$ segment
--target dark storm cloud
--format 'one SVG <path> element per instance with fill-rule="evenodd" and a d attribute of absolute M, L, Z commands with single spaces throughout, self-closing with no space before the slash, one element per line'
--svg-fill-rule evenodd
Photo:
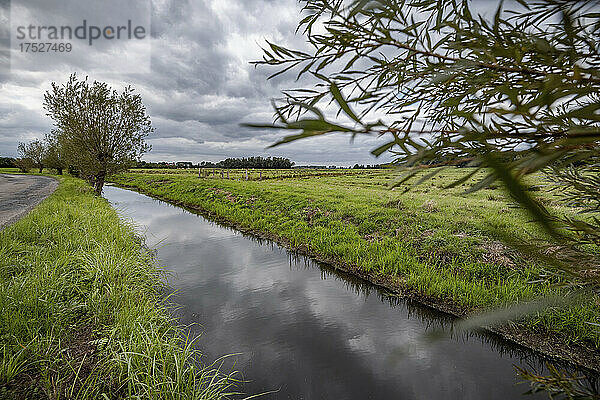
<path fill-rule="evenodd" d="M 17 142 L 42 136 L 52 128 L 52 123 L 44 114 L 42 107 L 43 94 L 52 81 L 62 82 L 73 72 L 106 82 L 118 88 L 130 83 L 141 93 L 156 130 L 150 140 L 154 150 L 144 158 L 151 160 L 216 160 L 232 156 L 265 155 L 287 156 L 300 163 L 338 164 L 370 163 L 377 162 L 368 153 L 376 145 L 374 139 L 360 140 L 351 146 L 347 137 L 340 136 L 297 143 L 266 151 L 266 147 L 282 136 L 269 132 L 239 127 L 240 122 L 263 122 L 272 120 L 270 99 L 279 96 L 281 89 L 300 86 L 294 80 L 295 74 L 286 74 L 270 81 L 266 79 L 274 70 L 267 68 L 256 68 L 249 62 L 261 58 L 260 44 L 266 39 L 296 48 L 305 48 L 304 38 L 293 33 L 300 18 L 300 7 L 295 0 L 154 0 L 152 4 L 151 47 L 151 73 L 106 74 L 94 57 L 106 48 L 99 46 L 85 46 L 79 56 L 65 64 L 58 58 L 37 72 L 14 69 L 9 75 L 0 71 L 0 155 L 14 155 Z M 91 5 L 98 20 L 124 19 L 131 10 L 97 7 L 102 2 L 80 1 L 78 7 L 64 10 L 51 9 L 46 2 L 38 0 L 31 13 L 53 13 L 58 20 L 79 20 L 89 13 Z M 115 46 L 105 63 L 127 56 L 122 47 Z M 14 4 L 25 4 L 27 0 L 12 0 Z"/>

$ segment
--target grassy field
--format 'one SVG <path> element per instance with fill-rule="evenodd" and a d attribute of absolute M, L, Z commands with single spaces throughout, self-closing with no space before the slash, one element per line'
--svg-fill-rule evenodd
<path fill-rule="evenodd" d="M 133 169 L 128 172 L 132 174 L 163 174 L 188 176 L 193 175 L 205 178 L 211 178 L 237 180 L 259 180 L 282 179 L 292 178 L 293 179 L 328 176 L 355 176 L 364 173 L 360 170 L 348 169 L 306 169 L 302 168 L 296 169 L 232 169 L 210 168 L 203 168 L 199 169 Z M 381 173 L 386 172 L 383 170 L 377 170 Z"/>
<path fill-rule="evenodd" d="M 243 171 L 230 172 L 230 179 L 220 179 L 220 175 L 199 178 L 196 170 L 137 172 L 118 175 L 113 180 L 120 185 L 132 187 L 177 204 L 187 205 L 240 228 L 265 234 L 289 245 L 384 281 L 388 278 L 405 288 L 461 314 L 530 299 L 540 295 L 566 293 L 567 289 L 557 287 L 560 278 L 547 279 L 547 271 L 535 262 L 504 246 L 495 232 L 502 230 L 524 237 L 543 235 L 522 211 L 509 201 L 501 188 L 495 186 L 467 195 L 463 192 L 485 172 L 480 172 L 469 181 L 454 189 L 443 189 L 447 184 L 465 173 L 467 169 L 446 169 L 437 176 L 405 193 L 402 187 L 390 191 L 390 184 L 399 178 L 393 172 L 384 170 L 357 171 L 353 170 L 301 171 L 299 176 L 289 176 L 290 172 L 277 172 L 272 179 L 247 181 L 237 178 Z M 595 324 L 600 322 L 597 298 L 589 298 L 565 308 L 555 308 L 520 322 L 535 332 L 556 332 L 569 343 L 587 343 L 597 348 L 600 344 L 600 335 Z M 542 180 L 532 180 L 530 189 L 550 208 L 560 213 L 572 213 L 576 211 L 559 203 L 553 195 L 545 192 Z"/>
<path fill-rule="evenodd" d="M 230 390 L 234 380 L 199 362 L 199 355 L 185 335 L 184 330 L 176 325 L 165 297 L 164 275 L 131 227 L 122 222 L 106 200 L 93 195 L 90 188 L 80 180 L 64 177 L 55 193 L 19 222 L 0 232 L 0 392 L 0 398 L 99 399 L 125 398 L 196 399 L 220 398 L 224 391 Z"/>

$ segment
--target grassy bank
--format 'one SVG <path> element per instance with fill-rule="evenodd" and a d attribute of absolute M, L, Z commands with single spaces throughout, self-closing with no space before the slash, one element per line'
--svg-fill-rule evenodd
<path fill-rule="evenodd" d="M 443 189 L 449 182 L 464 173 L 465 169 L 447 171 L 407 193 L 388 188 L 396 178 L 392 172 L 379 170 L 348 174 L 332 175 L 305 172 L 299 177 L 284 175 L 261 181 L 249 181 L 216 177 L 198 178 L 196 173 L 173 173 L 169 171 L 122 174 L 114 179 L 118 184 L 131 187 L 172 202 L 194 208 L 235 226 L 274 238 L 286 244 L 335 263 L 391 287 L 399 287 L 456 314 L 464 315 L 486 308 L 508 304 L 548 294 L 566 293 L 566 289 L 557 288 L 560 278 L 547 281 L 547 272 L 540 265 L 502 245 L 494 231 L 507 230 L 522 236 L 543 234 L 529 221 L 529 217 L 512 205 L 499 187 L 493 187 L 466 196 L 464 191 L 471 181 L 454 189 Z M 589 324 L 600 322 L 596 297 L 565 308 L 555 308 L 522 322 L 530 331 L 545 334 L 553 331 L 567 344 L 577 343 L 596 348 L 600 345 L 600 336 L 596 326 Z M 553 196 L 533 184 L 531 190 L 536 192 L 548 206 L 559 212 L 570 213 L 575 211 L 558 203 Z"/>
<path fill-rule="evenodd" d="M 82 181 L 66 177 L 62 179 L 57 191 L 23 219 L 0 233 L 0 398 L 79 398 L 83 399 L 122 398 L 207 399 L 218 398 L 231 387 L 232 380 L 199 363 L 197 352 L 174 322 L 164 297 L 166 291 L 162 273 L 131 227 L 122 222 L 106 200 L 95 197 Z"/>

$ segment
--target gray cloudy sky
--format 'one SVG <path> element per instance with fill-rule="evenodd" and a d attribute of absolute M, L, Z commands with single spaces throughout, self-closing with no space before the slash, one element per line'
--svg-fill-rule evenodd
<path fill-rule="evenodd" d="M 292 72 L 269 81 L 265 78 L 275 70 L 262 67 L 256 68 L 248 63 L 261 57 L 260 45 L 265 39 L 297 48 L 305 47 L 304 38 L 293 33 L 301 16 L 297 0 L 138 0 L 131 2 L 120 0 L 0 0 L 0 156 L 15 156 L 17 143 L 43 137 L 52 127 L 52 121 L 44 115 L 42 104 L 44 92 L 49 89 L 52 81 L 64 82 L 73 71 L 93 79 L 105 81 L 118 88 L 130 84 L 141 93 L 156 131 L 148 140 L 154 149 L 143 158 L 149 161 L 215 161 L 230 157 L 255 155 L 288 157 L 300 164 L 335 164 L 374 163 L 387 161 L 385 156 L 375 160 L 368 152 L 379 144 L 374 137 L 359 138 L 353 144 L 343 135 L 306 140 L 266 150 L 267 146 L 278 140 L 283 134 L 239 127 L 241 122 L 268 122 L 272 120 L 271 98 L 279 96 L 281 89 L 299 87 Z M 130 19 L 151 25 L 151 38 L 144 41 L 99 41 L 90 46 L 84 41 L 73 40 L 74 50 L 69 54 L 23 54 L 17 51 L 16 31 L 18 25 L 80 24 L 83 19 L 101 26 L 121 24 Z M 8 69 L 1 49 L 8 35 L 12 41 L 12 68 Z M 495 0 L 477 0 L 478 4 L 493 11 Z"/>
<path fill-rule="evenodd" d="M 260 45 L 266 39 L 299 47 L 303 46 L 303 38 L 293 33 L 301 15 L 297 0 L 154 0 L 152 4 L 151 31 L 151 62 L 149 72 L 129 73 L 105 73 L 112 59 L 119 59 L 132 51 L 114 46 L 112 55 L 97 59 L 100 47 L 81 45 L 67 57 L 34 58 L 16 61 L 13 49 L 13 69 L 0 69 L 0 155 L 15 156 L 18 142 L 40 138 L 52 128 L 52 121 L 44 115 L 42 107 L 43 95 L 53 81 L 64 82 L 72 71 L 108 82 L 117 88 L 129 83 L 141 93 L 155 127 L 155 133 L 148 139 L 154 149 L 143 158 L 152 161 L 165 160 L 214 161 L 233 156 L 266 155 L 289 157 L 298 163 L 343 165 L 380 162 L 369 155 L 369 150 L 376 146 L 376 138 L 367 138 L 350 143 L 347 137 L 337 136 L 300 142 L 273 149 L 264 149 L 283 135 L 239 127 L 240 122 L 267 122 L 272 120 L 271 98 L 278 96 L 281 89 L 295 87 L 294 74 L 289 74 L 271 81 L 265 79 L 273 70 L 253 66 L 248 63 L 261 57 Z M 48 6 L 48 0 L 12 0 L 11 37 L 15 35 L 17 22 L 33 19 L 42 24 L 78 23 L 84 18 L 95 21 L 119 23 L 136 11 L 111 6 L 110 2 L 77 2 L 78 8 Z M 6 13 L 0 19 L 6 28 Z M 140 71 L 145 61 L 140 57 Z"/>

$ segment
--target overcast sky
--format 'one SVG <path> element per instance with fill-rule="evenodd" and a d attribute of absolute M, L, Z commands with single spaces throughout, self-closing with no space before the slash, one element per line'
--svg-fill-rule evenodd
<path fill-rule="evenodd" d="M 240 122 L 269 122 L 273 119 L 270 99 L 279 95 L 281 89 L 295 87 L 293 73 L 272 81 L 265 79 L 273 70 L 253 66 L 248 63 L 261 57 L 260 45 L 266 39 L 302 47 L 302 37 L 293 34 L 301 14 L 296 0 L 154 0 L 151 9 L 151 60 L 149 69 L 140 68 L 141 72 L 121 71 L 106 73 L 109 68 L 102 65 L 132 52 L 115 46 L 111 56 L 103 55 L 105 62 L 96 62 L 93 57 L 101 52 L 100 41 L 91 46 L 79 42 L 70 55 L 41 58 L 33 55 L 17 61 L 13 43 L 12 68 L 0 70 L 0 156 L 15 156 L 17 143 L 43 137 L 53 126 L 42 107 L 43 95 L 53 81 L 64 82 L 72 72 L 107 82 L 118 88 L 130 83 L 142 95 L 155 129 L 148 141 L 154 149 L 143 158 L 149 161 L 216 161 L 229 157 L 259 155 L 288 157 L 300 164 L 336 164 L 373 163 L 380 162 L 369 155 L 369 150 L 376 146 L 376 139 L 357 140 L 352 145 L 347 137 L 341 136 L 304 141 L 274 149 L 265 148 L 281 137 L 281 133 L 258 131 L 241 127 Z M 48 5 L 50 0 L 12 0 L 11 39 L 16 33 L 16 27 L 33 18 L 40 24 L 78 24 L 87 17 L 99 25 L 113 21 L 116 25 L 129 18 L 128 12 L 139 20 L 143 15 L 111 6 L 110 2 L 77 2 L 90 4 L 75 9 L 65 6 L 54 8 Z M 8 27 L 6 11 L 1 20 L 3 28 Z M 140 54 L 140 67 L 145 66 L 144 54 Z M 88 6 L 97 8 L 89 11 Z"/>
<path fill-rule="evenodd" d="M 154 149 L 143 158 L 149 161 L 215 161 L 230 157 L 258 155 L 288 157 L 299 164 L 330 164 L 347 165 L 382 162 L 388 159 L 374 159 L 368 152 L 377 146 L 377 139 L 370 137 L 350 143 L 348 137 L 341 135 L 302 141 L 272 149 L 265 149 L 284 134 L 241 128 L 240 122 L 270 122 L 272 118 L 271 98 L 279 96 L 281 89 L 297 87 L 294 74 L 288 74 L 271 81 L 266 79 L 274 70 L 262 67 L 256 68 L 248 63 L 261 57 L 260 46 L 266 39 L 298 48 L 303 46 L 304 39 L 294 33 L 301 14 L 297 0 L 153 0 L 146 17 L 152 30 L 148 40 L 137 42 L 150 45 L 123 48 L 113 42 L 99 41 L 90 47 L 83 41 L 74 41 L 75 48 L 70 54 L 40 55 L 24 55 L 15 51 L 16 41 L 12 42 L 12 68 L 0 68 L 0 156 L 15 156 L 17 143 L 43 137 L 52 127 L 52 121 L 45 115 L 42 107 L 43 95 L 53 81 L 64 82 L 72 72 L 107 82 L 117 88 L 130 83 L 142 96 L 156 131 L 148 140 Z M 98 25 L 119 24 L 130 18 L 145 24 L 144 11 L 132 9 L 141 4 L 150 5 L 150 0 L 127 2 L 120 0 L 93 1 L 67 0 L 0 0 L 6 9 L 0 16 L 0 43 L 8 34 L 13 39 L 18 25 L 35 22 L 39 24 L 78 24 L 85 18 Z M 6 13 L 9 2 L 12 13 Z M 120 68 L 123 62 L 129 68 Z"/>

